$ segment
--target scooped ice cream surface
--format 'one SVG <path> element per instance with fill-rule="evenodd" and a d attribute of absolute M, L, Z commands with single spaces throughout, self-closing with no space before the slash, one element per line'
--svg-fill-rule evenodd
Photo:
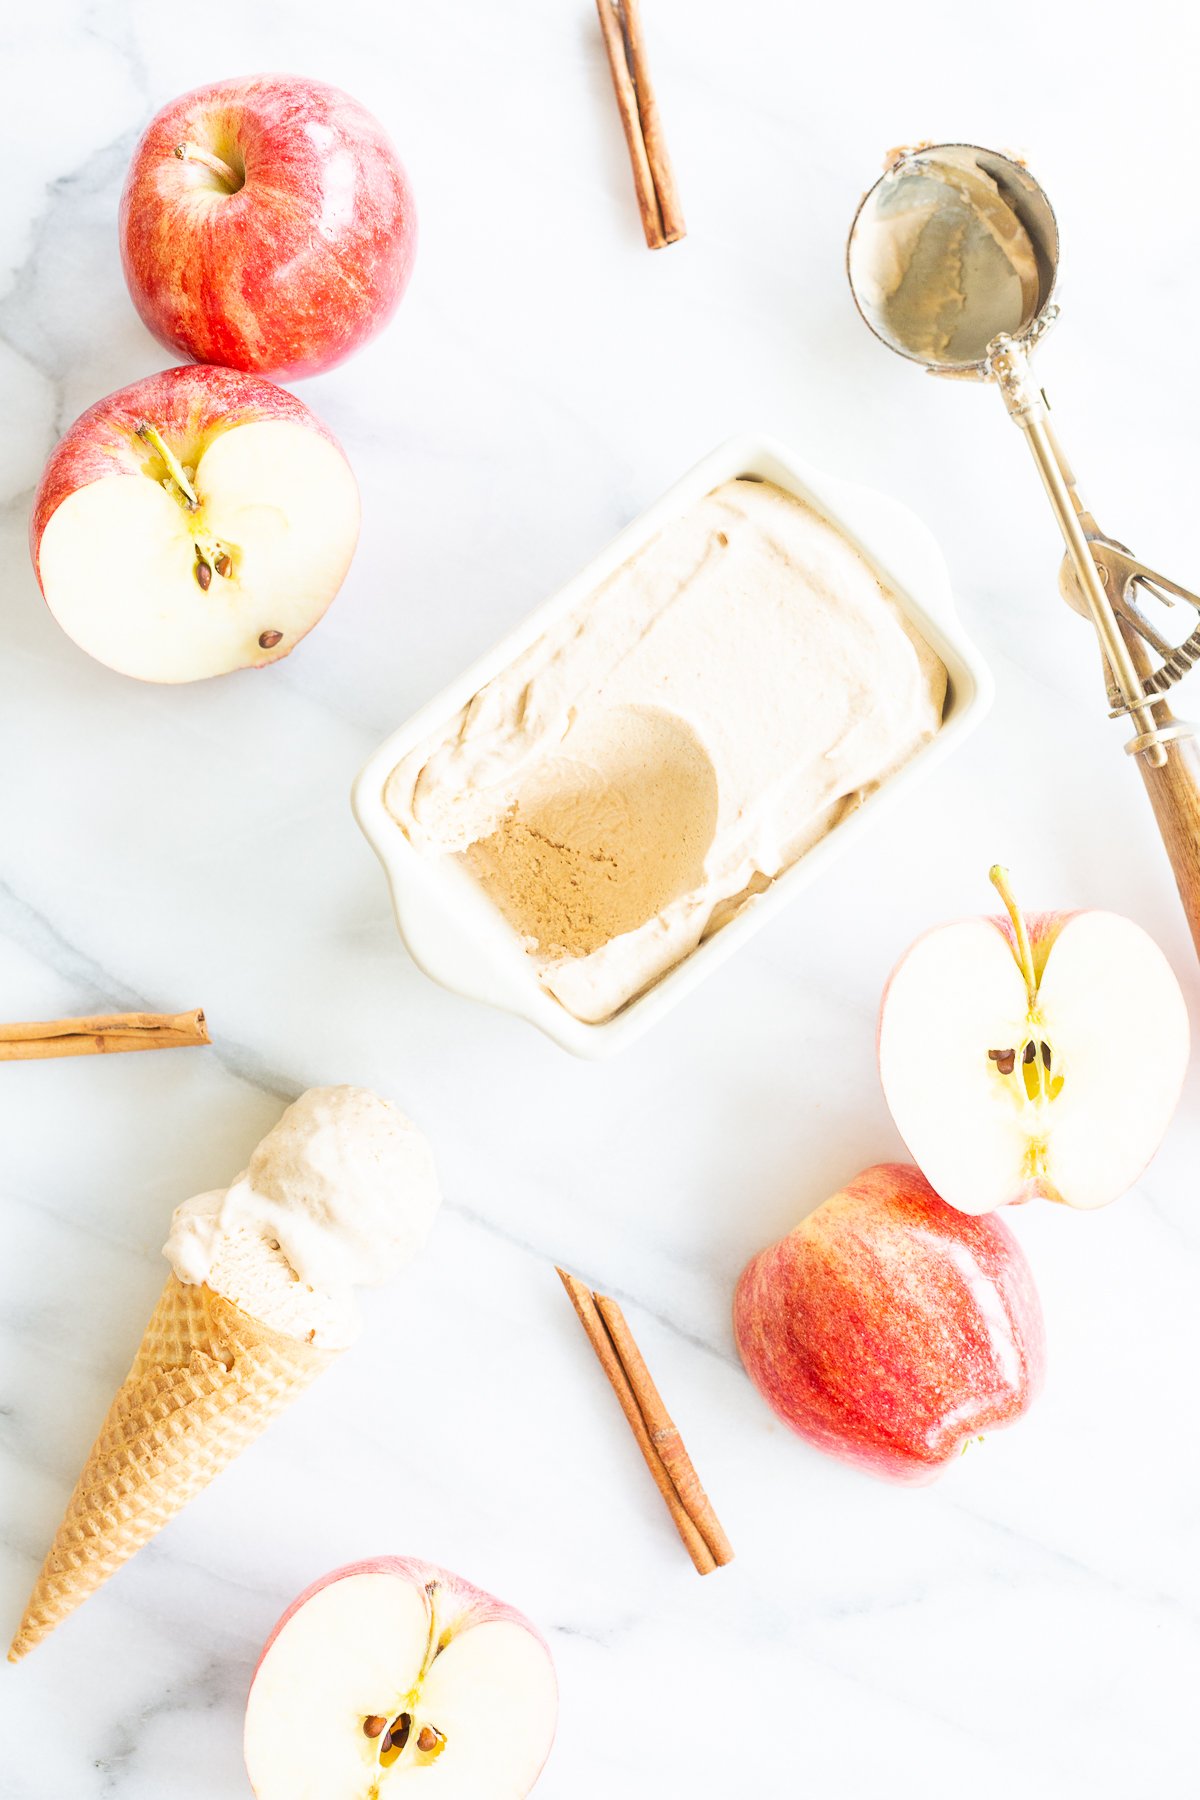
<path fill-rule="evenodd" d="M 559 620 L 390 773 L 384 799 L 394 818 L 421 853 L 458 857 L 523 940 L 545 988 L 574 1016 L 595 1023 L 611 1016 L 721 926 L 914 754 L 941 725 L 947 670 L 857 547 L 814 509 L 769 482 L 740 479 L 725 483 L 660 532 L 586 600 Z"/>
<path fill-rule="evenodd" d="M 329 1347 L 344 1345 L 356 1335 L 359 1324 L 352 1289 L 385 1282 L 423 1246 L 441 1198 L 428 1141 L 397 1108 L 367 1089 L 342 1086 L 310 1089 L 291 1106 L 253 1152 L 248 1168 L 227 1189 L 200 1195 L 177 1207 L 164 1253 L 182 1282 L 206 1284 L 275 1329 Z"/>

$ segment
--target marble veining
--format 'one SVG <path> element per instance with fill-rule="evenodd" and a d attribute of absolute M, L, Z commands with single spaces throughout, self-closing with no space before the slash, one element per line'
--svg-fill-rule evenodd
<path fill-rule="evenodd" d="M 237 1800 L 243 1695 L 265 1633 L 295 1592 L 334 1563 L 388 1549 L 445 1562 L 526 1609 L 549 1635 L 562 1681 L 561 1731 L 538 1800 L 629 1796 L 983 1800 L 1188 1800 L 1200 1648 L 1195 1365 L 1197 1077 L 1139 1190 L 1094 1217 L 1026 1207 L 1012 1222 L 1034 1263 L 1049 1319 L 1050 1381 L 1027 1420 L 976 1448 L 931 1491 L 898 1492 L 817 1456 L 776 1425 L 740 1373 L 727 1315 L 742 1262 L 861 1166 L 902 1153 L 874 1075 L 874 1008 L 893 959 L 931 921 L 989 907 L 988 864 L 1006 860 L 1029 906 L 1098 904 L 1131 913 L 1164 945 L 1198 1018 L 1200 977 L 1138 781 L 1104 715 L 1094 648 L 1053 591 L 1059 549 L 1033 473 L 995 395 L 925 379 L 877 347 L 855 317 L 840 266 L 845 229 L 888 144 L 950 130 L 1027 153 L 1055 201 L 1064 239 L 1063 319 L 1039 355 L 1061 432 L 1107 529 L 1194 586 L 1195 239 L 1186 25 L 1166 0 L 1127 9 L 1044 7 L 1019 80 L 983 12 L 898 46 L 880 0 L 812 18 L 783 0 L 644 0 L 660 92 L 691 235 L 653 257 L 644 249 L 591 0 L 428 7 L 257 1 L 207 23 L 140 0 L 51 0 L 1 17 L 6 203 L 0 211 L 0 769 L 0 1017 L 204 1004 L 217 1041 L 210 1051 L 8 1066 L 0 1073 L 0 1601 L 12 1627 L 71 1484 L 163 1281 L 160 1248 L 175 1201 L 227 1178 L 293 1095 L 317 1081 L 367 1082 L 398 1100 L 433 1138 L 448 1199 L 426 1255 L 368 1304 L 364 1340 L 95 1600 L 0 1685 L 3 1800 Z M 772 431 L 821 467 L 891 492 L 925 516 L 945 548 L 966 622 L 997 674 L 996 710 L 965 749 L 645 1041 L 608 1066 L 577 1065 L 524 1026 L 438 991 L 405 958 L 346 794 L 378 739 L 542 599 L 708 448 L 741 427 Z M 347 586 L 317 633 L 277 669 L 180 690 L 141 688 L 86 661 L 42 608 L 24 548 L 30 497 L 55 435 L 93 399 L 166 363 L 126 299 L 114 212 L 132 143 L 154 107 L 203 80 L 283 65 L 341 83 L 386 120 L 408 164 L 423 212 L 415 280 L 390 332 L 302 393 L 344 442 L 364 490 L 364 538 Z M 620 1296 L 739 1553 L 729 1570 L 696 1579 L 552 1273 L 558 1260 Z M 1114 158 L 1104 102 L 1115 41 L 1128 93 L 1155 96 L 1152 190 L 1137 136 Z M 1148 331 L 1128 340 L 1129 269 Z"/>

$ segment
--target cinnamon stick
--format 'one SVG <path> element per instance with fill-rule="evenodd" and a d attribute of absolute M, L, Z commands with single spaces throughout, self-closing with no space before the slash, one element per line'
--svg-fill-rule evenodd
<path fill-rule="evenodd" d="M 652 1381 L 618 1305 L 607 1297 L 594 1293 L 564 1269 L 556 1269 L 620 1405 L 679 1534 L 698 1572 L 704 1575 L 731 1560 L 734 1553 L 701 1486 L 678 1433 Z"/>
<path fill-rule="evenodd" d="M 596 1304 L 637 1400 L 651 1439 L 687 1513 L 704 1540 L 717 1566 L 722 1566 L 733 1559 L 733 1549 L 700 1482 L 693 1463 L 655 1385 L 619 1305 L 609 1297 L 596 1294 Z"/>
<path fill-rule="evenodd" d="M 686 236 L 686 226 L 650 74 L 639 0 L 597 0 L 598 14 L 629 154 L 645 240 L 650 249 L 661 248 Z"/>
<path fill-rule="evenodd" d="M 175 1015 L 132 1013 L 0 1025 L 0 1060 L 27 1060 L 205 1045 L 210 1042 L 203 1010 L 198 1009 Z"/>

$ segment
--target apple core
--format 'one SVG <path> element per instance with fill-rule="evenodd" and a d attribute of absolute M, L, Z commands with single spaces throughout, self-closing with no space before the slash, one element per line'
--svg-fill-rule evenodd
<path fill-rule="evenodd" d="M 910 1151 L 938 1194 L 961 1211 L 977 1213 L 1038 1197 L 1086 1208 L 1107 1204 L 1132 1187 L 1155 1152 L 1178 1102 L 1190 1050 L 1187 1011 L 1178 982 L 1158 946 L 1132 921 L 1102 911 L 1024 915 L 1016 903 L 1006 871 L 996 866 L 990 877 L 1004 901 L 1007 917 L 962 919 L 935 928 L 913 945 L 891 974 L 881 1005 L 878 1039 L 879 1069 L 889 1108 Z"/>
<path fill-rule="evenodd" d="M 518 1612 L 444 1569 L 402 1558 L 384 1558 L 336 1571 L 309 1589 L 287 1612 L 269 1639 L 251 1685 L 244 1732 L 247 1769 L 257 1800 L 388 1800 L 417 1786 L 446 1800 L 518 1800 L 532 1789 L 550 1748 L 557 1714 L 557 1688 L 549 1652 L 537 1632 Z"/>

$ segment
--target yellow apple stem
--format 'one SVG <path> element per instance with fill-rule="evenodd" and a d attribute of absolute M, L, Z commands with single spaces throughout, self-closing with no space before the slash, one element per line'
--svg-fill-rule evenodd
<path fill-rule="evenodd" d="M 429 1610 L 429 1625 L 426 1649 L 421 1668 L 412 1690 L 414 1700 L 418 1697 L 428 1671 L 440 1648 L 438 1641 L 436 1605 L 436 1597 L 440 1584 L 434 1580 L 426 1584 L 426 1593 Z"/>
<path fill-rule="evenodd" d="M 185 142 L 174 146 L 174 155 L 181 160 L 196 162 L 207 168 L 226 185 L 228 192 L 233 193 L 239 190 L 244 184 L 244 179 L 227 163 L 213 153 L 200 146 Z"/>
<path fill-rule="evenodd" d="M 1030 1010 L 1036 1006 L 1038 986 L 1031 945 L 1023 915 L 1012 892 L 1008 871 L 997 863 L 989 870 L 989 878 L 1003 901 L 1013 926 L 1016 939 L 1016 959 L 1026 982 Z"/>
<path fill-rule="evenodd" d="M 136 427 L 137 434 L 156 451 L 163 461 L 171 478 L 180 490 L 190 510 L 196 510 L 199 505 L 198 497 L 192 484 L 178 459 L 157 430 L 146 421 L 140 421 Z"/>
<path fill-rule="evenodd" d="M 161 458 L 168 472 L 169 482 L 174 483 L 188 512 L 197 512 L 200 506 L 199 497 L 185 469 L 157 429 L 145 421 L 138 421 L 136 432 Z M 193 536 L 197 559 L 197 580 L 203 591 L 207 591 L 214 575 L 228 576 L 232 569 L 232 559 L 225 548 L 201 529 L 194 529 Z"/>

